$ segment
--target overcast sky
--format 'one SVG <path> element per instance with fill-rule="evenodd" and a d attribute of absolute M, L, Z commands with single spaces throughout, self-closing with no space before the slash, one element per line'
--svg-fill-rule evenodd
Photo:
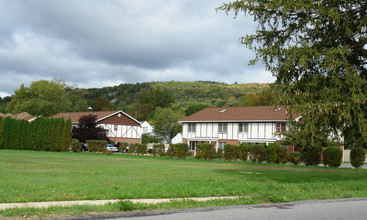
<path fill-rule="evenodd" d="M 79 0 L 0 0 L 0 96 L 12 95 L 22 83 L 29 87 L 31 82 L 43 79 L 49 80 L 60 78 L 81 88 L 111 86 L 120 84 L 153 81 L 193 81 L 200 80 L 233 83 L 255 82 L 266 83 L 275 81 L 271 73 L 267 72 L 261 63 L 255 66 L 248 66 L 249 61 L 255 54 L 239 43 L 238 38 L 255 31 L 256 25 L 252 20 L 241 15 L 235 20 L 232 14 L 227 15 L 222 11 L 216 12 L 215 8 L 221 5 L 224 0 Z"/>

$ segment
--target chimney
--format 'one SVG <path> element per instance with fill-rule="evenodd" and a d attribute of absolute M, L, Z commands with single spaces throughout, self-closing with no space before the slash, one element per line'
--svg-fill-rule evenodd
<path fill-rule="evenodd" d="M 93 110 L 92 107 L 89 107 L 88 110 L 88 112 L 91 112 Z"/>

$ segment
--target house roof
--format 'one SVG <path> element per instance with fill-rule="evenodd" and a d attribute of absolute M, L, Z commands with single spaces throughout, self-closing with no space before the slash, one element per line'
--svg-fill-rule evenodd
<path fill-rule="evenodd" d="M 140 125 L 141 123 L 126 113 L 122 111 L 89 111 L 87 112 L 62 112 L 52 116 L 50 117 L 55 118 L 64 118 L 65 120 L 70 118 L 73 124 L 74 123 L 78 123 L 80 118 L 80 117 L 92 114 L 92 115 L 96 115 L 97 119 L 97 123 L 98 122 L 105 119 L 110 117 L 119 113 L 126 115 L 129 118 L 136 122 Z"/>
<path fill-rule="evenodd" d="M 247 107 L 221 107 L 207 108 L 200 111 L 179 121 L 182 122 L 205 122 L 214 121 L 218 122 L 223 121 L 286 121 L 289 117 L 288 113 L 286 108 L 275 108 L 272 106 L 251 106 Z"/>
<path fill-rule="evenodd" d="M 31 121 L 38 117 L 36 116 L 30 115 L 30 114 L 26 112 L 23 112 L 19 113 L 15 115 L 8 113 L 6 114 L 0 113 L 0 117 L 10 117 L 16 119 L 21 119 Z"/>

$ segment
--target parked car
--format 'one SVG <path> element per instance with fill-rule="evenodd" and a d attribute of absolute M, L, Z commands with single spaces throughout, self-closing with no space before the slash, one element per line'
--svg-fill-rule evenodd
<path fill-rule="evenodd" d="M 107 150 L 110 151 L 112 151 L 117 152 L 118 150 L 119 149 L 115 146 L 111 144 L 108 144 L 107 146 Z"/>
<path fill-rule="evenodd" d="M 88 144 L 84 143 L 82 143 L 82 147 L 81 151 L 83 152 L 88 151 Z"/>

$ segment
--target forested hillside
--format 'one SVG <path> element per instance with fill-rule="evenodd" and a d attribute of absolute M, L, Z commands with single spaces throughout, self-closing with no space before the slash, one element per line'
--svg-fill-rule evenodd
<path fill-rule="evenodd" d="M 184 112 L 188 115 L 207 107 L 238 106 L 261 105 L 265 105 L 269 104 L 271 96 L 268 84 L 259 84 L 255 83 L 249 84 L 228 84 L 224 83 L 200 81 L 194 82 L 180 82 L 176 81 L 162 82 L 148 82 L 132 84 L 121 84 L 117 86 L 109 87 L 84 89 L 71 87 L 65 84 L 62 80 L 48 81 L 33 82 L 29 89 L 22 85 L 16 92 L 14 96 L 1 99 L 0 108 L 1 112 L 17 112 L 26 111 L 31 114 L 48 116 L 59 112 L 57 111 L 84 111 L 90 106 L 95 110 L 122 110 L 135 117 L 139 120 L 143 120 L 152 119 L 156 107 L 167 108 L 167 107 Z M 55 102 L 61 98 L 55 98 L 57 94 L 61 94 L 63 103 Z M 39 86 L 42 86 L 42 94 L 37 95 L 34 91 L 39 91 Z M 62 91 L 55 93 L 58 84 Z M 50 86 L 50 94 L 47 94 L 47 87 Z M 47 109 L 47 112 L 42 112 L 42 109 Z M 55 113 L 49 110 L 55 108 Z M 52 100 L 47 100 L 48 97 L 52 97 Z M 41 106 L 44 102 L 45 108 Z"/>

